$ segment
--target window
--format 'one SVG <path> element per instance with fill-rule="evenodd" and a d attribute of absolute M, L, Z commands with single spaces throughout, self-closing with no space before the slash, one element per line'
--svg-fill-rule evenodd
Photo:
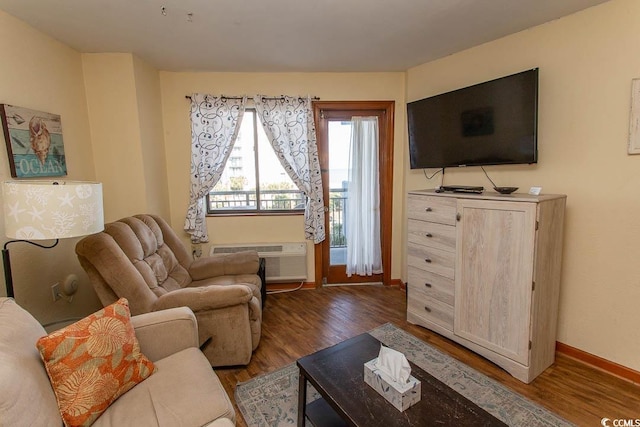
<path fill-rule="evenodd" d="M 208 214 L 251 213 L 269 213 L 300 212 L 304 211 L 305 197 L 297 188 L 280 163 L 270 143 L 254 110 L 246 109 L 237 138 L 220 180 L 210 192 L 207 198 Z"/>

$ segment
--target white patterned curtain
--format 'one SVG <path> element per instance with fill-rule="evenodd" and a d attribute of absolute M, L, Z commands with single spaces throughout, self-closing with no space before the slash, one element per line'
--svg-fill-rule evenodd
<path fill-rule="evenodd" d="M 208 242 L 208 236 L 205 221 L 206 212 L 205 197 L 219 180 L 238 134 L 239 127 L 244 113 L 247 97 L 241 99 L 220 97 L 203 94 L 192 94 L 191 99 L 191 108 L 190 112 L 191 122 L 191 178 L 190 201 L 185 221 L 184 229 L 190 234 L 192 243 L 201 243 Z"/>
<path fill-rule="evenodd" d="M 380 223 L 378 153 L 378 122 L 377 117 L 353 117 L 350 148 L 350 154 L 349 177 L 345 233 L 347 244 L 346 273 L 349 278 L 354 274 L 363 276 L 382 273 L 381 247 L 380 236 Z"/>
<path fill-rule="evenodd" d="M 268 98 L 257 94 L 254 98 L 256 110 L 270 142 L 282 165 L 298 188 L 307 198 L 305 210 L 305 238 L 313 239 L 316 244 L 322 242 L 325 238 L 324 220 L 325 216 L 321 176 L 311 98 L 303 98 L 283 96 L 276 98 Z"/>

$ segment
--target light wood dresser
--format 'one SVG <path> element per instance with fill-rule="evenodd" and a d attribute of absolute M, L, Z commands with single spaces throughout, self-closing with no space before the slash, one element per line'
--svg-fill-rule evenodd
<path fill-rule="evenodd" d="M 566 195 L 488 194 L 438 193 L 432 190 L 409 191 L 407 207 L 408 216 L 407 283 L 407 321 L 428 328 L 463 345 L 497 364 L 519 380 L 529 383 L 554 362 L 565 203 Z"/>

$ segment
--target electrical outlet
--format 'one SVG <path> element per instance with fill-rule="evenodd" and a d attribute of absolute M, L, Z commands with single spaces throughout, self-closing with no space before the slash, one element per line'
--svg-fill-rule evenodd
<path fill-rule="evenodd" d="M 192 254 L 195 260 L 201 257 L 202 255 L 202 250 L 201 245 L 197 244 L 196 245 L 192 245 Z"/>
<path fill-rule="evenodd" d="M 60 299 L 61 297 L 60 288 L 60 284 L 58 281 L 51 286 L 53 300 L 54 302 Z"/>

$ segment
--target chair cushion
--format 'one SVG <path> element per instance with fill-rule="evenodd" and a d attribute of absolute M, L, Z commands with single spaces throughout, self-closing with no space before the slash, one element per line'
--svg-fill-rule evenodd
<path fill-rule="evenodd" d="M 244 284 L 250 287 L 253 295 L 260 301 L 262 301 L 261 288 L 261 282 L 259 276 L 255 274 L 239 274 L 235 275 L 225 275 L 194 281 L 188 287 L 200 287 L 214 285 L 225 285 Z"/>
<path fill-rule="evenodd" d="M 0 381 L 2 392 L 0 396 L 0 425 L 13 426 L 23 425 L 34 427 L 60 426 L 62 423 L 55 396 L 44 366 L 35 346 L 35 342 L 47 333 L 33 316 L 16 304 L 13 299 L 0 298 Z"/>
<path fill-rule="evenodd" d="M 115 303 L 77 322 L 38 340 L 37 347 L 44 362 L 55 393 L 63 420 L 70 426 L 89 426 L 120 396 L 151 375 L 155 369 L 154 364 L 140 352 L 139 345 L 130 321 L 130 313 L 127 300 L 123 298 Z"/>
<path fill-rule="evenodd" d="M 158 224 L 151 217 L 144 217 L 147 221 L 137 217 L 127 217 L 115 222 L 105 225 L 105 233 L 109 234 L 121 248 L 156 296 L 160 296 L 168 292 L 179 289 L 187 285 L 191 280 L 188 272 L 179 262 L 171 248 L 164 243 L 163 234 Z"/>
<path fill-rule="evenodd" d="M 221 417 L 235 420 L 235 411 L 225 391 L 206 358 L 198 349 L 192 347 L 173 354 L 156 362 L 157 372 L 146 380 L 136 386 L 115 402 L 96 421 L 93 427 L 122 426 L 150 427 L 163 426 L 203 426 Z"/>

